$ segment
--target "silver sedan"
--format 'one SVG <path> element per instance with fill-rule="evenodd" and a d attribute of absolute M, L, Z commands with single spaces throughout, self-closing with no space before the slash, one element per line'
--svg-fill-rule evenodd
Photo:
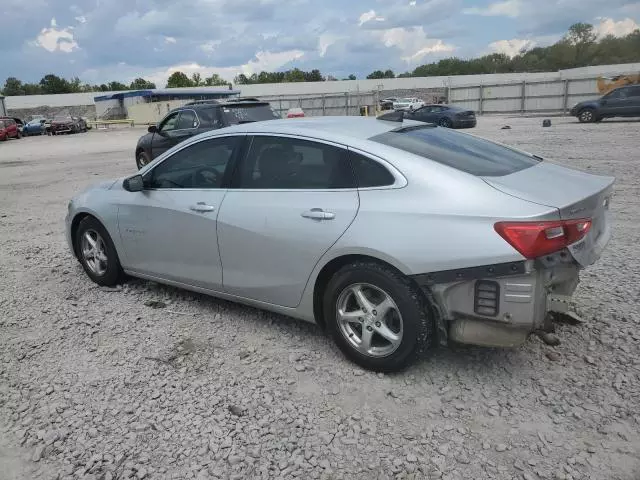
<path fill-rule="evenodd" d="M 172 148 L 131 176 L 101 183 L 79 194 L 69 203 L 66 230 L 69 247 L 94 283 L 113 286 L 129 275 L 232 300 L 319 324 L 329 332 L 347 357 L 363 367 L 378 371 L 398 371 L 431 347 L 451 341 L 488 346 L 508 347 L 522 344 L 530 333 L 541 326 L 548 312 L 565 310 L 577 285 L 580 270 L 596 262 L 610 239 L 609 205 L 614 179 L 565 168 L 536 156 L 465 133 L 395 117 L 393 113 L 379 118 L 331 117 L 249 123 L 201 134 Z"/>

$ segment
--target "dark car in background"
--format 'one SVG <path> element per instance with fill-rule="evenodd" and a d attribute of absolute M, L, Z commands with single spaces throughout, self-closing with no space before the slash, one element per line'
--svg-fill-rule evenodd
<path fill-rule="evenodd" d="M 87 132 L 87 123 L 83 118 L 70 115 L 58 115 L 53 118 L 50 128 L 52 134 L 55 135 L 66 133 L 72 133 Z"/>
<path fill-rule="evenodd" d="M 456 106 L 443 104 L 430 104 L 409 112 L 405 112 L 405 118 L 407 119 L 431 123 L 448 128 L 472 128 L 476 126 L 477 122 L 475 112 L 471 110 L 461 108 Z"/>
<path fill-rule="evenodd" d="M 621 117 L 640 117 L 640 85 L 630 85 L 617 88 L 598 99 L 581 102 L 573 106 L 570 112 L 571 116 L 577 117 L 579 121 L 583 123 L 598 122 L 606 118 Z"/>
<path fill-rule="evenodd" d="M 0 117 L 0 141 L 4 141 L 10 138 L 20 139 L 22 135 L 15 119 L 10 117 Z"/>
<path fill-rule="evenodd" d="M 223 101 L 212 100 L 192 102 L 172 110 L 156 125 L 149 126 L 148 133 L 139 139 L 135 152 L 135 157 L 138 170 L 164 152 L 188 138 L 210 130 L 220 129 L 228 126 L 251 122 L 272 120 L 281 118 L 268 102 L 260 101 L 252 98 Z"/>

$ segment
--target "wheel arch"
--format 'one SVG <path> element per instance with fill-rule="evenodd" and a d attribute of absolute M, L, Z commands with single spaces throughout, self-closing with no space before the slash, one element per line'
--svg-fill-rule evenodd
<path fill-rule="evenodd" d="M 73 217 L 69 226 L 70 236 L 74 254 L 78 259 L 78 246 L 76 240 L 76 236 L 79 226 L 83 219 L 88 217 L 92 217 L 102 225 L 109 235 L 119 256 L 118 245 L 117 238 L 114 238 L 114 233 L 109 228 L 107 222 L 97 214 L 90 210 L 83 209 L 76 212 Z"/>
<path fill-rule="evenodd" d="M 399 262 L 384 255 L 373 252 L 363 252 L 361 253 L 345 253 L 332 258 L 322 266 L 315 278 L 313 289 L 313 313 L 317 324 L 324 330 L 326 326 L 324 317 L 323 304 L 323 298 L 328 284 L 331 278 L 343 267 L 356 261 L 376 263 L 391 269 L 403 275 L 420 290 L 420 288 L 410 276 L 408 268 Z"/>

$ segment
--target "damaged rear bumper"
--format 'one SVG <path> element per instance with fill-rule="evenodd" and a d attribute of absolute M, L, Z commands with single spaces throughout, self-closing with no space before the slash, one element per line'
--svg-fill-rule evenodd
<path fill-rule="evenodd" d="M 441 272 L 425 275 L 417 275 L 413 278 L 429 296 L 434 306 L 440 343 L 445 345 L 448 341 L 492 347 L 515 347 L 525 342 L 530 333 L 542 327 L 549 312 L 566 313 L 572 296 L 579 282 L 579 266 L 565 251 L 540 259 Z"/>

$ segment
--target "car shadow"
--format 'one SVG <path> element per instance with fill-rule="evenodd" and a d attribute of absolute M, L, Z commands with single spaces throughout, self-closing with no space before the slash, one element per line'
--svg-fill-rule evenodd
<path fill-rule="evenodd" d="M 344 367 L 356 369 L 361 368 L 344 357 L 329 336 L 319 325 L 247 305 L 180 288 L 131 277 L 126 283 L 137 290 L 144 291 L 157 298 L 168 298 L 172 300 L 171 310 L 179 310 L 181 302 L 185 302 L 185 306 L 191 305 L 194 300 L 205 314 L 229 316 L 234 317 L 240 323 L 246 324 L 246 330 L 251 331 L 255 327 L 274 327 L 296 336 L 298 341 L 304 342 L 309 350 L 321 350 L 328 346 L 325 361 L 340 361 Z M 512 370 L 530 369 L 531 365 L 531 357 L 525 353 L 524 346 L 513 348 L 497 348 L 451 343 L 446 346 L 436 345 L 404 370 L 386 375 L 392 378 L 425 373 L 440 376 L 439 368 L 446 364 L 446 371 L 459 370 L 468 374 L 477 373 L 480 369 L 484 375 L 503 374 Z M 525 344 L 532 341 L 531 336 Z M 305 345 L 299 345 L 304 349 Z"/>

